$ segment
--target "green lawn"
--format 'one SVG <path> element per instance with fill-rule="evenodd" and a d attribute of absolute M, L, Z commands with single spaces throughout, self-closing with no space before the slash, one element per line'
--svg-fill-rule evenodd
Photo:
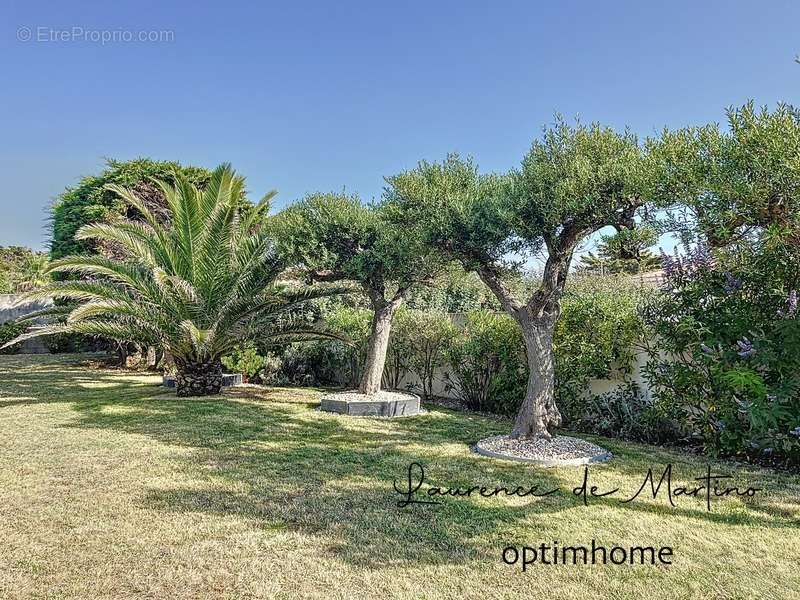
<path fill-rule="evenodd" d="M 586 508 L 569 491 L 582 480 L 582 468 L 545 469 L 479 457 L 468 446 L 482 437 L 508 431 L 510 422 L 433 408 L 423 416 L 392 420 L 346 418 L 317 412 L 317 391 L 288 389 L 239 390 L 221 398 L 180 400 L 162 393 L 157 377 L 89 368 L 77 357 L 0 357 L 0 597 L 197 598 L 323 597 L 480 598 L 524 597 L 703 598 L 797 598 L 800 587 L 800 477 L 728 463 L 713 463 L 714 471 L 734 472 L 736 484 L 764 487 L 765 492 L 747 501 L 735 498 L 716 500 L 706 512 L 704 500 L 684 498 L 672 509 L 665 498 L 622 504 L 613 499 L 593 499 Z M 600 544 L 673 546 L 673 566 L 533 566 L 524 573 L 501 562 L 501 549 L 510 544 L 590 544 L 592 537 Z M 648 468 L 673 463 L 679 483 L 704 473 L 704 459 L 649 447 L 596 439 L 616 454 L 611 464 L 590 468 L 590 478 L 603 490 L 619 487 L 628 496 L 638 488 Z M 398 507 L 392 479 L 402 479 L 410 461 L 424 462 L 430 484 L 445 486 L 479 484 L 560 486 L 567 493 L 543 498 L 448 498 L 443 505 Z"/>

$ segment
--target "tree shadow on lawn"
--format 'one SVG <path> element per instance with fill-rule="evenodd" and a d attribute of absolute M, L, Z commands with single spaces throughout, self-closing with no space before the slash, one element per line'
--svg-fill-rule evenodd
<path fill-rule="evenodd" d="M 589 466 L 588 488 L 597 483 L 599 494 L 620 486 L 620 492 L 609 498 L 589 498 L 589 504 L 621 507 L 627 510 L 700 519 L 715 523 L 734 525 L 753 525 L 774 528 L 800 528 L 800 475 L 773 471 L 750 464 L 727 460 L 716 460 L 675 447 L 669 448 L 568 431 L 559 431 L 558 434 L 586 439 L 612 451 L 613 457 L 609 463 Z M 673 490 L 681 486 L 691 489 L 706 483 L 698 478 L 705 477 L 709 466 L 713 475 L 731 475 L 730 479 L 712 480 L 711 511 L 706 509 L 704 491 L 696 499 L 674 496 L 675 506 L 670 506 L 666 481 L 660 488 L 657 500 L 653 501 L 650 483 L 645 481 L 650 469 L 656 486 L 668 465 L 672 466 L 671 482 Z M 437 407 L 437 412 L 448 413 L 469 421 L 478 421 L 494 430 L 481 436 L 480 432 L 469 431 L 462 441 L 470 445 L 484 436 L 509 433 L 512 421 L 504 417 L 479 415 Z M 452 440 L 452 427 L 439 420 L 440 426 L 415 419 L 403 424 L 408 432 L 445 441 Z M 737 497 L 735 493 L 725 498 L 715 498 L 712 493 L 715 482 L 719 489 L 736 486 L 743 492 L 749 486 L 761 488 L 753 499 Z M 583 467 L 574 467 L 569 483 L 562 486 L 567 494 L 583 483 Z M 735 503 L 740 510 L 733 512 L 723 512 L 719 509 L 729 502 Z M 635 500 L 622 504 L 618 501 L 633 497 L 644 483 L 645 487 Z M 507 461 L 489 460 L 493 464 Z M 546 469 L 527 467 L 541 472 Z"/>
<path fill-rule="evenodd" d="M 749 464 L 723 459 L 717 460 L 676 448 L 667 448 L 600 437 L 587 434 L 564 432 L 594 442 L 611 451 L 614 459 L 598 468 L 597 472 L 616 482 L 625 481 L 626 485 L 615 498 L 626 499 L 635 495 L 642 485 L 646 486 L 634 501 L 621 505 L 626 509 L 670 516 L 680 516 L 703 520 L 718 524 L 800 529 L 800 475 L 774 471 Z M 652 484 L 645 479 L 650 471 L 654 485 L 658 486 L 668 464 L 673 468 L 670 476 L 673 491 L 682 486 L 690 490 L 706 483 L 705 478 L 710 467 L 710 475 L 722 477 L 711 481 L 710 501 L 711 509 L 707 510 L 705 488 L 694 498 L 677 495 L 673 496 L 674 506 L 670 505 L 666 480 L 661 486 L 656 501 L 652 501 Z M 714 497 L 714 486 L 721 490 L 734 486 L 743 493 L 748 487 L 759 488 L 753 497 L 739 496 L 734 492 L 726 496 Z M 620 505 L 615 499 L 595 498 L 590 503 Z M 588 486 L 592 485 L 593 470 L 589 477 Z M 788 504 L 798 508 L 787 508 Z"/>
<path fill-rule="evenodd" d="M 79 392 L 81 402 L 116 400 L 134 400 L 152 396 L 160 382 L 160 376 L 145 372 L 140 373 L 120 370 L 91 368 L 90 363 L 96 355 L 1 355 L 0 360 L 0 409 L 19 405 L 75 402 Z"/>
<path fill-rule="evenodd" d="M 663 499 L 620 504 L 616 499 L 590 499 L 591 506 L 581 508 L 571 489 L 582 482 L 582 468 L 550 470 L 513 462 L 488 459 L 469 452 L 468 446 L 481 438 L 508 431 L 508 421 L 438 409 L 421 416 L 393 420 L 344 417 L 307 409 L 317 401 L 308 391 L 279 391 L 253 401 L 241 396 L 186 400 L 171 396 L 112 398 L 75 402 L 80 417 L 70 427 L 108 429 L 146 436 L 163 443 L 194 448 L 192 456 L 175 458 L 197 485 L 168 489 L 152 489 L 140 501 L 145 508 L 180 512 L 196 512 L 244 518 L 260 529 L 296 531 L 316 538 L 321 550 L 364 568 L 403 563 L 456 564 L 483 558 L 489 546 L 487 539 L 516 539 L 522 526 L 532 532 L 558 512 L 577 507 L 591 512 L 594 506 L 669 517 L 677 516 L 730 526 L 798 527 L 767 506 L 761 515 L 746 505 L 744 512 L 707 512 L 700 500 L 682 500 L 677 508 L 670 508 Z M 464 488 L 475 485 L 509 487 L 538 485 L 541 492 L 561 488 L 559 495 L 523 500 L 448 498 L 439 506 L 418 505 L 398 509 L 394 481 L 406 488 L 409 463 L 416 461 L 425 463 L 427 485 Z M 658 473 L 671 461 L 684 483 L 703 473 L 706 464 L 655 449 L 650 453 L 610 440 L 598 440 L 611 448 L 618 457 L 611 464 L 590 468 L 590 477 L 598 476 L 607 490 L 609 480 L 625 484 L 624 499 L 642 482 L 649 465 Z"/>
<path fill-rule="evenodd" d="M 395 477 L 402 483 L 410 463 L 421 458 L 414 446 L 428 443 L 425 439 L 408 438 L 403 431 L 381 430 L 388 422 L 360 422 L 361 427 L 351 428 L 345 418 L 308 411 L 302 406 L 275 403 L 256 404 L 226 399 L 183 400 L 156 398 L 123 403 L 127 408 L 119 412 L 120 402 L 76 404 L 81 417 L 69 427 L 107 429 L 148 436 L 161 442 L 195 448 L 197 452 L 178 458 L 186 475 L 199 484 L 173 489 L 152 489 L 140 502 L 144 508 L 180 512 L 197 512 L 244 518 L 260 529 L 297 531 L 315 538 L 320 550 L 354 564 L 373 567 L 413 561 L 427 564 L 458 563 L 477 558 L 483 550 L 475 539 L 492 531 L 513 530 L 513 525 L 530 514 L 530 505 L 507 506 L 500 503 L 478 505 L 470 500 L 433 506 L 396 507 L 400 496 L 391 488 Z M 522 479 L 513 466 L 498 466 L 490 479 L 482 471 L 479 457 L 468 455 L 448 458 L 446 469 L 435 469 L 440 485 L 483 483 L 487 485 L 537 483 L 545 490 L 559 485 L 555 478 L 546 474 Z"/>
<path fill-rule="evenodd" d="M 477 456 L 468 449 L 476 440 L 509 431 L 509 420 L 437 408 L 417 417 L 390 419 L 353 418 L 318 412 L 317 392 L 300 389 L 231 389 L 225 397 L 186 400 L 162 393 L 152 376 L 88 369 L 79 361 L 27 360 L 10 361 L 2 357 L 0 376 L 0 407 L 28 403 L 70 403 L 79 416 L 68 427 L 109 430 L 145 436 L 160 443 L 190 448 L 192 454 L 179 453 L 172 459 L 195 484 L 171 489 L 152 489 L 138 501 L 146 508 L 178 512 L 196 512 L 247 519 L 256 529 L 297 531 L 316 539 L 320 548 L 347 562 L 368 567 L 399 563 L 456 564 L 479 559 L 500 540 L 509 541 L 546 523 L 559 512 L 575 508 L 592 511 L 591 505 L 665 517 L 675 516 L 730 526 L 799 527 L 785 497 L 773 505 L 760 498 L 735 512 L 707 511 L 701 501 L 681 501 L 677 509 L 668 507 L 665 499 L 620 504 L 614 499 L 590 499 L 590 507 L 582 507 L 570 490 L 582 481 L 582 468 L 552 470 Z M 591 467 L 589 476 L 605 489 L 624 483 L 624 492 L 633 493 L 651 466 L 657 474 L 671 461 L 684 484 L 705 471 L 704 460 L 657 448 L 581 435 L 612 449 L 616 458 L 608 465 Z M 538 484 L 541 492 L 560 487 L 559 495 L 532 499 L 448 498 L 439 506 L 415 505 L 399 509 L 392 484 L 407 485 L 408 465 L 416 460 L 426 465 L 426 485 L 465 488 L 474 485 L 524 487 Z M 790 487 L 791 479 L 741 465 L 733 465 L 736 476 L 760 478 L 779 495 Z M 563 516 L 558 519 L 597 519 L 590 515 Z M 728 465 L 716 463 L 713 471 L 731 471 Z"/>

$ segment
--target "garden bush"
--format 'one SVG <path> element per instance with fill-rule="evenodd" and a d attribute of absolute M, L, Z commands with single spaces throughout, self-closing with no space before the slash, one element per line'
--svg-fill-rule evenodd
<path fill-rule="evenodd" d="M 635 357 L 636 348 L 646 336 L 645 327 L 639 313 L 639 307 L 649 290 L 631 283 L 625 277 L 581 277 L 567 288 L 562 303 L 562 312 L 555 331 L 553 344 L 556 378 L 556 394 L 565 424 L 580 422 L 586 428 L 592 420 L 586 415 L 597 414 L 597 405 L 591 406 L 592 396 L 588 392 L 590 379 L 613 379 L 624 383 L 628 380 Z M 588 428 L 599 433 L 604 428 L 598 423 L 598 429 Z"/>
<path fill-rule="evenodd" d="M 347 342 L 336 340 L 325 340 L 316 343 L 323 345 L 328 354 L 328 368 L 336 374 L 336 383 L 351 387 L 357 387 L 362 375 L 361 371 L 366 359 L 367 346 L 369 338 L 372 314 L 370 310 L 340 306 L 324 317 L 329 330 L 345 338 Z"/>
<path fill-rule="evenodd" d="M 0 271 L 0 294 L 11 294 L 14 290 L 13 283 L 9 274 L 1 270 Z"/>
<path fill-rule="evenodd" d="M 414 316 L 424 311 L 410 311 L 406 308 L 400 308 L 394 318 L 390 336 L 387 358 L 384 369 L 382 387 L 391 390 L 399 390 L 403 380 L 411 367 L 410 358 L 415 349 L 413 340 Z"/>
<path fill-rule="evenodd" d="M 0 348 L 6 343 L 15 338 L 24 332 L 26 328 L 26 324 L 17 323 L 13 321 L 9 321 L 0 325 Z M 0 354 L 13 354 L 19 351 L 19 346 L 18 344 L 5 349 L 0 349 Z"/>
<path fill-rule="evenodd" d="M 355 387 L 358 383 L 368 341 L 371 316 L 370 310 L 339 303 L 326 303 L 320 315 L 328 331 L 341 336 L 344 340 L 327 339 L 289 344 L 281 348 L 274 347 L 269 350 L 281 362 L 269 381 L 285 384 Z M 383 386 L 387 389 L 400 389 L 406 374 L 415 374 L 421 383 L 416 387 L 426 398 L 431 396 L 434 374 L 444 365 L 446 349 L 456 329 L 447 314 L 439 311 L 400 309 L 394 320 L 383 378 Z M 252 363 L 265 359 L 266 350 L 250 351 Z M 231 356 L 226 364 L 238 365 L 240 370 L 246 367 Z"/>
<path fill-rule="evenodd" d="M 268 379 L 271 370 L 266 368 L 275 360 L 273 356 L 260 354 L 253 343 L 247 343 L 222 358 L 222 363 L 229 372 L 236 373 L 241 373 L 245 382 L 260 383 Z"/>
<path fill-rule="evenodd" d="M 287 385 L 308 385 L 356 387 L 360 378 L 368 341 L 372 311 L 367 309 L 346 305 L 340 302 L 326 302 L 318 305 L 322 310 L 318 318 L 324 321 L 326 330 L 342 339 L 324 339 L 302 342 L 295 342 L 280 346 L 271 346 L 266 349 L 258 349 L 263 354 L 272 353 L 281 363 L 271 375 L 270 383 Z"/>
<path fill-rule="evenodd" d="M 280 351 L 280 365 L 272 377 L 272 383 L 276 385 L 325 386 L 334 385 L 339 386 L 344 384 L 340 381 L 342 375 L 341 364 L 339 360 L 340 354 L 332 355 L 329 346 L 331 342 L 326 340 L 313 342 L 293 343 L 286 346 Z"/>
<path fill-rule="evenodd" d="M 88 337 L 80 334 L 70 333 L 60 333 L 48 336 L 43 339 L 45 346 L 51 354 L 70 353 L 76 353 L 85 352 L 93 349 Z"/>
<path fill-rule="evenodd" d="M 458 266 L 450 268 L 434 279 L 433 284 L 417 285 L 412 288 L 407 301 L 407 307 L 418 310 L 432 310 L 447 313 L 460 313 L 478 309 L 489 309 L 499 311 L 501 308 L 496 298 L 476 274 L 465 272 Z M 509 282 L 515 289 L 524 287 L 524 283 L 517 278 Z"/>
<path fill-rule="evenodd" d="M 570 420 L 567 426 L 572 430 L 628 440 L 652 443 L 674 443 L 681 438 L 682 427 L 676 413 L 663 404 L 648 397 L 636 383 L 628 381 L 621 384 L 611 391 L 601 394 L 586 394 L 579 403 L 570 405 Z"/>
<path fill-rule="evenodd" d="M 447 389 L 452 392 L 470 409 L 508 415 L 516 413 L 526 390 L 527 370 L 522 338 L 518 328 L 512 319 L 506 315 L 488 311 L 472 311 L 467 314 L 465 326 L 454 336 L 446 353 L 449 369 L 446 378 Z"/>
<path fill-rule="evenodd" d="M 770 243 L 741 245 L 712 253 L 700 246 L 686 258 L 667 258 L 667 279 L 663 294 L 648 307 L 647 315 L 657 337 L 646 371 L 647 381 L 661 403 L 672 406 L 680 415 L 684 436 L 690 441 L 701 443 L 712 454 L 734 455 L 769 461 L 797 462 L 800 458 L 800 324 L 797 313 L 797 283 L 800 279 L 800 256 L 794 244 L 781 242 L 773 238 Z"/>
<path fill-rule="evenodd" d="M 393 370 L 386 369 L 391 375 L 395 390 L 399 387 L 403 372 L 414 374 L 419 381 L 408 388 L 413 391 L 419 391 L 425 400 L 431 398 L 436 375 L 447 362 L 447 354 L 457 333 L 457 329 L 448 314 L 440 311 L 404 310 L 397 314 L 391 342 L 390 355 Z"/>
<path fill-rule="evenodd" d="M 10 246 L 6 247 L 0 246 L 0 294 L 10 294 L 28 291 L 48 282 L 50 278 L 46 271 L 48 264 L 48 257 L 46 253 L 36 252 L 26 247 L 16 246 Z"/>

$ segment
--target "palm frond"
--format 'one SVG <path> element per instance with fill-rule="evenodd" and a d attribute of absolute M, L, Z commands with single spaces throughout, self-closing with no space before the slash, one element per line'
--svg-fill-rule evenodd
<path fill-rule="evenodd" d="M 159 221 L 150 209 L 134 192 L 116 184 L 105 184 L 105 189 L 114 193 L 121 197 L 124 201 L 138 211 L 149 225 L 155 229 L 160 227 Z"/>
<path fill-rule="evenodd" d="M 142 217 L 88 225 L 80 230 L 79 237 L 114 241 L 124 249 L 124 260 L 93 256 L 73 256 L 52 262 L 49 271 L 70 274 L 70 280 L 50 283 L 30 295 L 30 299 L 61 298 L 79 305 L 37 312 L 39 317 L 59 317 L 66 322 L 31 329 L 24 338 L 61 333 L 82 333 L 144 344 L 158 344 L 182 361 L 215 360 L 246 338 L 284 338 L 336 336 L 307 323 L 307 319 L 294 314 L 308 301 L 342 293 L 343 289 L 293 287 L 277 282 L 283 269 L 273 238 L 264 224 L 274 191 L 268 194 L 256 205 L 240 211 L 245 181 L 226 164 L 216 169 L 202 191 L 176 172 L 173 183 L 156 181 L 170 212 L 169 219 L 163 223 L 133 191 L 115 185 L 107 186 L 138 212 Z"/>
<path fill-rule="evenodd" d="M 49 320 L 55 318 L 64 318 L 71 312 L 72 307 L 68 306 L 54 305 L 38 310 L 32 311 L 14 319 L 14 322 L 19 323 L 23 323 L 34 322 L 42 320 Z"/>
<path fill-rule="evenodd" d="M 90 256 L 69 256 L 51 262 L 48 272 L 53 273 L 57 272 L 66 273 L 71 273 L 93 277 L 105 277 L 117 282 L 136 288 L 146 274 L 146 270 L 138 264 L 114 260 L 97 255 Z"/>

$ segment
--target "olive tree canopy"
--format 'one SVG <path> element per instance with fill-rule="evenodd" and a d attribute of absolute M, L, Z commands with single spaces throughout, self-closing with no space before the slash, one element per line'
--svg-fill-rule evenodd
<path fill-rule="evenodd" d="M 359 391 L 370 395 L 379 392 L 385 363 L 393 317 L 414 285 L 431 281 L 442 269 L 441 255 L 424 243 L 420 223 L 409 220 L 401 206 L 385 203 L 363 204 L 356 196 L 334 193 L 313 194 L 279 214 L 274 224 L 282 253 L 312 281 L 351 281 L 357 283 L 367 295 L 374 311 L 365 365 Z"/>
<path fill-rule="evenodd" d="M 800 111 L 788 104 L 779 104 L 772 112 L 766 108 L 758 109 L 750 102 L 740 107 L 727 109 L 728 130 L 714 124 L 666 132 L 658 151 L 664 166 L 663 171 L 678 203 L 680 218 L 671 219 L 669 227 L 686 235 L 688 241 L 698 241 L 713 247 L 723 247 L 771 229 L 796 243 L 800 240 Z"/>
<path fill-rule="evenodd" d="M 475 271 L 496 296 L 504 310 L 514 318 L 524 334 L 530 374 L 527 392 L 517 416 L 512 435 L 517 437 L 550 436 L 548 429 L 560 425 L 561 418 L 554 399 L 552 337 L 575 248 L 588 236 L 605 227 L 629 223 L 637 212 L 662 203 L 671 195 L 662 182 L 659 140 L 648 140 L 642 145 L 630 131 L 619 132 L 597 124 L 570 124 L 559 118 L 553 126 L 544 129 L 541 137 L 534 142 L 518 168 L 505 175 L 481 174 L 472 160 L 450 155 L 441 163 L 422 162 L 416 168 L 388 179 L 387 199 L 426 225 L 426 242 L 449 257 L 460 261 L 467 270 Z M 506 283 L 508 274 L 523 267 L 523 260 L 542 255 L 542 273 L 539 287 L 527 298 L 518 298 Z"/>

